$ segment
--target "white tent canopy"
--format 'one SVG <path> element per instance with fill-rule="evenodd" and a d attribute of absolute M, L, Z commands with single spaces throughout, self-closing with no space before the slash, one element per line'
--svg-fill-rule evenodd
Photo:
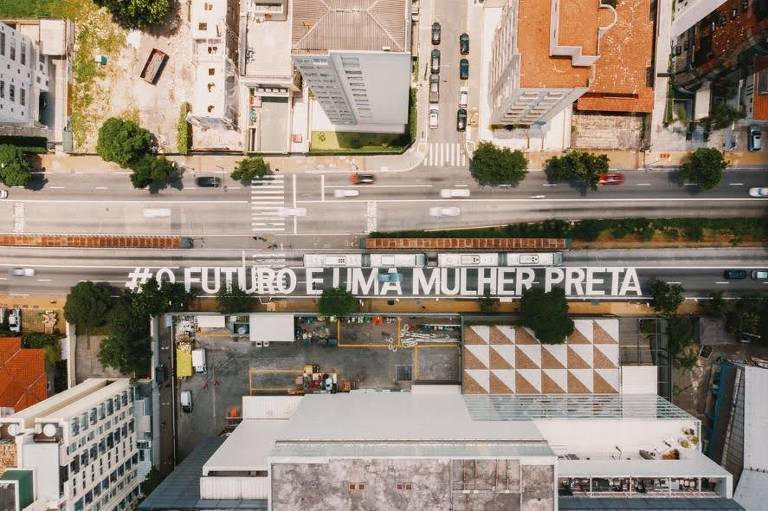
<path fill-rule="evenodd" d="M 281 314 L 257 313 L 249 315 L 250 342 L 293 342 L 295 339 L 294 324 L 294 314 Z"/>

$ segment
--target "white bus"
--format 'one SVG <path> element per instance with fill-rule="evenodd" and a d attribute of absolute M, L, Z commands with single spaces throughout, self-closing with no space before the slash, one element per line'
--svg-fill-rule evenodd
<path fill-rule="evenodd" d="M 546 253 L 504 253 L 506 266 L 561 266 L 563 261 L 562 253 L 558 252 L 550 252 Z"/>
<path fill-rule="evenodd" d="M 462 253 L 440 253 L 438 256 L 438 267 L 494 267 L 499 266 L 499 253 L 478 253 L 474 254 Z"/>
<path fill-rule="evenodd" d="M 392 268 L 425 267 L 427 260 L 426 255 L 422 253 L 399 253 L 395 254 L 391 253 L 389 254 L 371 254 L 363 256 L 364 266 L 369 266 L 373 268 Z"/>
<path fill-rule="evenodd" d="M 304 254 L 303 259 L 304 267 L 313 268 L 338 267 L 362 267 L 362 254 Z"/>

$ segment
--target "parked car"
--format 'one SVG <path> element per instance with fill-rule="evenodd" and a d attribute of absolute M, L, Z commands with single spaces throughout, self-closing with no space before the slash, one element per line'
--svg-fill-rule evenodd
<path fill-rule="evenodd" d="M 192 395 L 191 391 L 187 390 L 181 392 L 180 397 L 180 404 L 182 411 L 187 413 L 191 413 L 193 409 Z"/>
<path fill-rule="evenodd" d="M 768 187 L 754 187 L 749 189 L 749 195 L 752 197 L 758 197 L 756 198 L 764 197 L 768 197 Z"/>
<path fill-rule="evenodd" d="M 198 187 L 219 187 L 221 183 L 221 179 L 217 177 L 211 176 L 203 176 L 195 178 L 195 182 Z"/>
<path fill-rule="evenodd" d="M 0 199 L 6 199 L 8 196 L 8 191 L 6 190 L 0 190 Z"/>
<path fill-rule="evenodd" d="M 437 22 L 432 23 L 431 36 L 431 40 L 433 45 L 439 45 L 441 41 L 441 25 Z"/>
<path fill-rule="evenodd" d="M 351 176 L 350 180 L 354 184 L 373 184 L 375 181 L 375 176 L 372 174 L 364 174 L 356 173 Z"/>
<path fill-rule="evenodd" d="M 468 88 L 466 87 L 462 87 L 459 92 L 458 101 L 458 107 L 461 108 L 467 108 L 468 102 Z"/>
<path fill-rule="evenodd" d="M 8 321 L 8 327 L 11 332 L 17 333 L 21 333 L 21 310 L 17 308 L 9 310 Z"/>
<path fill-rule="evenodd" d="M 755 270 L 751 272 L 751 278 L 755 280 L 766 281 L 768 281 L 768 270 Z"/>
<path fill-rule="evenodd" d="M 163 385 L 167 379 L 168 374 L 167 373 L 167 366 L 162 362 L 155 367 L 155 379 L 158 385 Z"/>
<path fill-rule="evenodd" d="M 459 65 L 460 80 L 466 80 L 468 79 L 469 69 L 469 64 L 468 59 L 461 59 Z"/>
<path fill-rule="evenodd" d="M 13 268 L 8 271 L 11 276 L 26 277 L 31 277 L 35 275 L 35 270 L 32 268 L 26 268 L 16 267 L 18 268 Z"/>
<path fill-rule="evenodd" d="M 459 36 L 460 52 L 463 56 L 469 53 L 469 37 L 467 33 L 463 33 Z"/>
<path fill-rule="evenodd" d="M 759 126 L 755 125 L 751 125 L 748 129 L 748 151 L 759 151 L 761 148 L 761 131 Z"/>
<path fill-rule="evenodd" d="M 439 75 L 434 73 L 430 75 L 429 101 L 431 103 L 439 103 Z"/>
<path fill-rule="evenodd" d="M 438 127 L 439 119 L 439 110 L 436 108 L 430 108 L 429 115 L 429 124 L 430 128 L 436 128 Z"/>
<path fill-rule="evenodd" d="M 451 217 L 455 217 L 460 215 L 460 208 L 456 207 L 433 207 L 429 209 L 430 216 L 437 217 L 445 217 L 443 216 Z"/>
<path fill-rule="evenodd" d="M 467 122 L 467 113 L 466 109 L 459 109 L 457 112 L 457 131 L 461 132 L 465 131 Z"/>
<path fill-rule="evenodd" d="M 604 185 L 616 185 L 621 184 L 625 181 L 625 176 L 621 173 L 605 173 L 599 175 L 599 184 Z"/>
<path fill-rule="evenodd" d="M 440 69 L 440 49 L 433 49 L 431 53 L 431 73 L 439 73 Z"/>
<path fill-rule="evenodd" d="M 739 280 L 746 279 L 747 275 L 747 271 L 739 269 L 729 269 L 724 271 L 723 275 L 725 279 L 732 280 Z"/>
<path fill-rule="evenodd" d="M 456 189 L 442 189 L 440 192 L 440 196 L 443 198 L 453 198 L 470 197 L 470 190 L 467 188 L 458 188 Z"/>
<path fill-rule="evenodd" d="M 336 189 L 334 192 L 334 197 L 339 198 L 354 197 L 359 195 L 359 191 L 358 190 L 346 189 Z"/>

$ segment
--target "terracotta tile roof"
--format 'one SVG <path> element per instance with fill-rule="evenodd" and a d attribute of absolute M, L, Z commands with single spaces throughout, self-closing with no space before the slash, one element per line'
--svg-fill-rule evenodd
<path fill-rule="evenodd" d="M 647 85 L 647 70 L 651 65 L 654 27 L 650 18 L 651 0 L 621 0 L 617 5 L 617 23 L 606 33 L 601 42 L 600 58 L 595 65 L 594 78 L 588 92 L 578 100 L 576 105 L 579 110 L 650 113 L 653 108 L 653 88 Z"/>
<path fill-rule="evenodd" d="M 47 376 L 43 349 L 22 349 L 20 336 L 11 338 L 0 338 L 0 407 L 10 407 L 18 411 L 37 403 L 47 398 Z"/>
<path fill-rule="evenodd" d="M 293 0 L 292 33 L 292 48 L 294 52 L 309 53 L 330 50 L 356 50 L 381 51 L 383 47 L 388 47 L 394 52 L 408 51 L 407 40 L 408 31 L 407 14 L 409 0 Z"/>

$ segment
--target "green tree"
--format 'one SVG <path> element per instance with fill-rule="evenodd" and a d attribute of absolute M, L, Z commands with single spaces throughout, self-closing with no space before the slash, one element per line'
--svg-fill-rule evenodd
<path fill-rule="evenodd" d="M 742 109 L 737 109 L 730 106 L 723 102 L 720 102 L 713 105 L 708 119 L 713 130 L 725 129 L 736 121 L 745 117 L 747 113 Z"/>
<path fill-rule="evenodd" d="M 679 177 L 681 181 L 694 183 L 704 190 L 709 190 L 716 186 L 721 180 L 727 165 L 723 152 L 713 148 L 700 148 L 689 155 L 689 158 L 680 166 Z"/>
<path fill-rule="evenodd" d="M 484 186 L 496 186 L 502 184 L 508 184 L 515 185 L 527 175 L 527 161 L 522 151 L 499 147 L 490 142 L 480 142 L 471 158 L 470 167 L 471 174 L 478 183 Z"/>
<path fill-rule="evenodd" d="M 540 287 L 532 287 L 523 292 L 520 304 L 520 323 L 524 326 L 532 329 L 539 340 L 546 344 L 562 344 L 574 330 L 574 323 L 568 315 L 568 305 L 564 289 L 556 287 L 547 293 Z"/>
<path fill-rule="evenodd" d="M 683 290 L 682 286 L 678 284 L 669 284 L 666 282 L 658 279 L 653 281 L 651 285 L 652 307 L 656 312 L 665 316 L 672 316 L 676 313 L 677 309 L 684 301 Z"/>
<path fill-rule="evenodd" d="M 142 189 L 147 187 L 156 188 L 162 188 L 168 185 L 176 171 L 176 163 L 162 156 L 156 156 L 151 154 L 147 154 L 135 162 L 130 179 L 135 189 Z"/>
<path fill-rule="evenodd" d="M 132 29 L 140 28 L 143 29 L 161 25 L 166 22 L 173 6 L 173 0 L 94 0 L 97 5 L 101 7 L 105 7 L 111 14 L 116 23 L 125 28 Z"/>
<path fill-rule="evenodd" d="M 222 285 L 219 289 L 217 293 L 218 311 L 224 314 L 230 314 L 250 312 L 252 304 L 252 298 L 246 291 L 237 286 L 232 286 Z"/>
<path fill-rule="evenodd" d="M 97 142 L 96 151 L 104 160 L 114 162 L 123 167 L 129 167 L 145 155 L 154 153 L 154 146 L 152 134 L 133 121 L 113 117 L 106 120 L 99 130 Z"/>
<path fill-rule="evenodd" d="M 21 149 L 16 146 L 5 144 L 0 145 L 0 181 L 9 186 L 25 186 L 31 177 L 29 163 Z"/>
<path fill-rule="evenodd" d="M 112 367 L 126 374 L 131 374 L 135 377 L 142 377 L 149 373 L 151 358 L 151 338 L 149 324 L 149 317 L 144 314 L 137 312 L 133 305 L 133 293 L 126 290 L 118 299 L 112 311 L 111 317 L 112 335 L 103 339 L 100 345 L 98 356 L 100 363 L 105 367 Z"/>
<path fill-rule="evenodd" d="M 164 480 L 165 476 L 161 473 L 157 467 L 153 465 L 149 472 L 147 474 L 144 479 L 140 484 L 140 490 L 142 495 L 146 496 L 150 495 L 159 484 Z"/>
<path fill-rule="evenodd" d="M 545 171 L 550 181 L 568 181 L 580 183 L 592 190 L 597 190 L 600 174 L 608 173 L 609 167 L 609 160 L 606 154 L 597 155 L 592 153 L 578 151 L 570 151 L 561 157 L 555 157 L 548 159 L 545 163 Z"/>
<path fill-rule="evenodd" d="M 254 179 L 260 179 L 268 172 L 268 166 L 261 156 L 257 156 L 245 158 L 237 162 L 235 170 L 231 174 L 231 178 L 240 182 L 244 186 L 250 185 Z"/>
<path fill-rule="evenodd" d="M 720 318 L 724 317 L 727 308 L 722 291 L 715 291 L 710 293 L 709 299 L 699 303 L 699 305 L 703 315 L 712 318 Z"/>
<path fill-rule="evenodd" d="M 359 303 L 355 297 L 350 292 L 343 288 L 328 288 L 323 290 L 322 294 L 319 300 L 318 306 L 320 313 L 325 316 L 335 316 L 339 317 L 348 316 L 358 311 L 359 307 Z"/>
<path fill-rule="evenodd" d="M 173 283 L 165 282 L 160 285 L 154 277 L 145 282 L 139 289 L 132 294 L 132 306 L 137 315 L 149 316 L 159 316 L 171 312 L 179 312 L 186 311 L 194 295 L 192 292 L 187 292 L 183 283 Z"/>
<path fill-rule="evenodd" d="M 673 316 L 668 319 L 666 329 L 668 344 L 668 351 L 671 357 L 676 358 L 693 342 L 695 333 L 695 327 L 694 318 L 687 316 Z"/>
<path fill-rule="evenodd" d="M 70 289 L 64 308 L 64 316 L 67 322 L 72 323 L 85 328 L 99 326 L 105 324 L 109 319 L 108 314 L 112 307 L 112 296 L 113 288 L 106 283 L 101 282 L 97 283 L 85 281 L 77 284 Z"/>

